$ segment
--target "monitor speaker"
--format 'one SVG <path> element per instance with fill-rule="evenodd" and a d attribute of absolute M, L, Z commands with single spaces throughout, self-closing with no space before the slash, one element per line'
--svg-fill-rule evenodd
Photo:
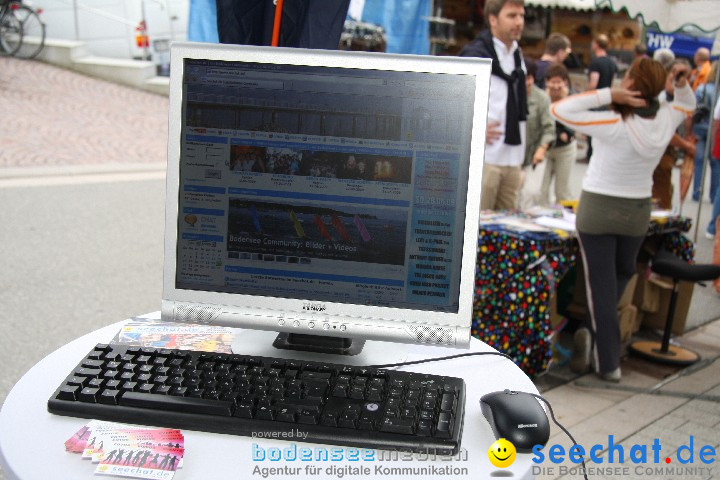
<path fill-rule="evenodd" d="M 180 305 L 175 307 L 174 318 L 177 321 L 192 323 L 209 323 L 221 313 L 221 308 L 217 307 L 185 305 Z"/>
<path fill-rule="evenodd" d="M 416 338 L 419 343 L 431 344 L 450 345 L 454 345 L 454 334 L 453 329 L 449 328 L 428 326 L 426 325 L 413 325 L 409 327 L 409 329 L 412 335 Z"/>

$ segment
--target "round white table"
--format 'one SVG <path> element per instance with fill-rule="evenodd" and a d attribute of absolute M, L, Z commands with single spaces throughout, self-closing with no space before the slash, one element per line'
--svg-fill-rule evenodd
<path fill-rule="evenodd" d="M 177 480 L 262 478 L 263 469 L 288 467 L 288 473 L 269 473 L 268 479 L 314 478 L 338 480 L 340 470 L 344 480 L 369 476 L 400 479 L 436 479 L 439 469 L 452 468 L 452 478 L 472 480 L 494 476 L 511 476 L 516 479 L 532 478 L 532 454 L 518 454 L 514 463 L 508 469 L 498 470 L 488 461 L 488 449 L 495 440 L 491 429 L 481 412 L 478 399 L 486 393 L 507 389 L 537 393 L 537 389 L 526 375 L 512 362 L 499 356 L 475 356 L 422 364 L 400 368 L 424 373 L 462 377 L 466 383 L 466 408 L 460 455 L 453 457 L 423 458 L 417 455 L 410 459 L 401 457 L 396 460 L 380 460 L 376 454 L 373 461 L 284 461 L 253 461 L 253 444 L 266 450 L 272 447 L 284 449 L 290 446 L 316 448 L 320 445 L 182 430 L 185 436 L 185 465 L 174 474 Z M 95 465 L 77 455 L 65 451 L 63 442 L 87 423 L 87 419 L 52 415 L 46 410 L 47 400 L 82 358 L 98 343 L 108 343 L 116 334 L 124 322 L 118 322 L 85 335 L 51 353 L 26 373 L 11 390 L 0 412 L 0 465 L 8 479 L 30 480 L 68 478 L 76 479 L 93 478 Z M 408 345 L 408 360 L 452 355 L 465 352 L 454 349 Z M 470 351 L 494 351 L 483 342 L 472 339 Z M 237 339 L 242 340 L 243 330 L 236 330 Z M 266 356 L 278 356 L 269 347 Z M 269 344 L 275 334 L 268 331 Z M 258 338 L 256 332 L 247 338 Z M 397 344 L 387 344 L 390 349 Z"/>

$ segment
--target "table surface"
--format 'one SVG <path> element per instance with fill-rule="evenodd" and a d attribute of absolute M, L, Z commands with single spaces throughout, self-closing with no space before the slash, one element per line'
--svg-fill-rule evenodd
<path fill-rule="evenodd" d="M 517 459 L 509 468 L 499 471 L 488 461 L 488 449 L 495 439 L 489 425 L 481 413 L 479 399 L 483 394 L 505 389 L 537 393 L 537 389 L 526 375 L 512 362 L 499 356 L 475 356 L 399 368 L 409 371 L 463 377 L 466 383 L 466 411 L 461 447 L 467 452 L 466 456 L 451 457 L 400 459 L 393 461 L 380 460 L 376 454 L 374 461 L 343 461 L 310 462 L 292 461 L 252 461 L 252 449 L 254 443 L 265 449 L 276 447 L 282 449 L 292 446 L 291 442 L 184 430 L 186 448 L 183 467 L 174 474 L 177 480 L 206 478 L 229 479 L 261 478 L 262 468 L 296 467 L 298 474 L 271 474 L 266 478 L 319 478 L 338 479 L 338 469 L 368 467 L 371 475 L 375 475 L 375 469 L 426 468 L 421 470 L 397 470 L 395 474 L 377 476 L 402 479 L 437 478 L 432 468 L 457 468 L 461 474 L 451 476 L 462 479 L 487 478 L 493 473 L 516 478 L 531 478 L 532 454 L 518 454 Z M 80 360 L 98 343 L 109 343 L 125 322 L 118 322 L 85 335 L 62 347 L 41 360 L 18 381 L 9 394 L 0 412 L 0 465 L 8 479 L 56 479 L 61 471 L 63 478 L 94 478 L 95 465 L 75 454 L 65 452 L 64 441 L 87 423 L 87 419 L 54 415 L 47 412 L 47 400 Z M 407 360 L 413 360 L 464 353 L 455 349 L 407 345 Z M 494 351 L 490 346 L 472 338 L 470 351 Z M 269 343 L 276 333 L 268 332 L 268 356 L 278 356 Z M 319 468 L 319 473 L 307 476 L 305 468 L 308 464 Z M 321 445 L 294 442 L 298 448 L 304 447 L 317 448 Z M 245 331 L 237 329 L 233 332 L 241 343 Z M 361 476 L 346 471 L 343 479 Z M 257 331 L 247 338 L 256 341 Z M 397 349 L 399 345 L 387 343 L 387 347 Z"/>

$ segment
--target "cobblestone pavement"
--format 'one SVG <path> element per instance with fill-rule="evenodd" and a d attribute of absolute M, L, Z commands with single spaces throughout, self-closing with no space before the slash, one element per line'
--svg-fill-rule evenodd
<path fill-rule="evenodd" d="M 102 164 L 161 163 L 166 162 L 168 98 L 162 96 L 103 81 L 39 62 L 0 57 L 0 167 L 47 166 Z"/>

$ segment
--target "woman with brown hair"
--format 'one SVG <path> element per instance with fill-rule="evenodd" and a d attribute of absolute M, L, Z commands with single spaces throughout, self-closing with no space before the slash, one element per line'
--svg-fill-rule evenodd
<path fill-rule="evenodd" d="M 648 58 L 637 58 L 629 68 L 619 87 L 605 88 L 567 97 L 551 106 L 551 115 L 558 121 L 576 131 L 593 137 L 593 154 L 584 179 L 576 220 L 584 267 L 589 311 L 589 328 L 580 328 L 575 335 L 575 351 L 570 367 L 577 372 L 587 371 L 592 361 L 599 376 L 608 381 L 620 381 L 620 339 L 617 303 L 635 269 L 636 257 L 647 231 L 651 208 L 652 173 L 677 127 L 695 107 L 695 97 L 687 81 L 688 69 L 675 70 L 668 92 L 660 95 L 666 87 L 666 71 L 660 63 Z M 611 110 L 595 111 L 591 110 L 608 105 Z"/>
<path fill-rule="evenodd" d="M 554 179 L 554 204 L 573 198 L 570 187 L 571 172 L 577 156 L 577 147 L 574 131 L 560 122 L 556 122 L 556 137 L 546 154 L 546 163 L 539 196 L 539 204 L 545 206 L 550 204 L 550 187 Z M 545 80 L 546 90 L 552 102 L 557 102 L 570 95 L 570 80 L 568 72 L 565 66 L 559 63 L 553 63 L 546 69 Z"/>

